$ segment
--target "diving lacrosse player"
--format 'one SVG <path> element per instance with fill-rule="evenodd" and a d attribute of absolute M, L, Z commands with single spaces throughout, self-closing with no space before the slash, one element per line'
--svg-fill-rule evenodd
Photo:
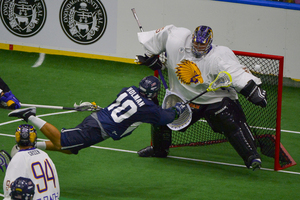
<path fill-rule="evenodd" d="M 167 60 L 165 64 L 168 71 L 168 75 L 171 91 L 188 100 L 192 98 L 205 90 L 208 86 L 217 76 L 219 72 L 224 71 L 228 72 L 232 77 L 232 87 L 221 89 L 214 92 L 209 92 L 194 100 L 190 105 L 193 109 L 192 121 L 190 125 L 196 122 L 201 118 L 205 118 L 213 131 L 223 134 L 227 137 L 230 143 L 241 157 L 248 168 L 259 169 L 261 166 L 261 158 L 257 151 L 253 136 L 248 125 L 243 111 L 238 100 L 237 92 L 241 93 L 251 102 L 256 105 L 263 107 L 267 105 L 266 91 L 261 88 L 261 80 L 250 73 L 245 66 L 241 65 L 234 53 L 227 47 L 212 44 L 213 40 L 213 32 L 211 28 L 207 26 L 198 26 L 192 33 L 189 29 L 169 25 L 159 29 L 150 31 L 138 33 L 138 39 L 145 49 L 145 56 L 137 56 L 139 64 L 146 65 L 154 70 L 161 69 L 163 66 L 159 59 L 159 55 L 164 51 L 167 56 Z M 139 151 L 138 154 L 143 157 L 152 156 L 162 157 L 168 155 L 169 147 L 165 144 L 170 143 L 171 131 L 165 126 L 160 127 L 156 127 L 152 133 L 152 142 L 153 146 L 147 147 Z M 148 152 L 154 152 L 152 155 Z M 169 134 L 169 137 L 165 136 Z"/>
<path fill-rule="evenodd" d="M 42 150 L 38 149 L 34 147 L 36 143 L 37 139 L 37 135 L 36 130 L 32 125 L 26 124 L 22 124 L 16 129 L 15 136 L 16 143 L 18 147 L 18 150 L 15 155 L 12 155 L 12 158 L 7 168 L 3 184 L 4 200 L 10 200 L 10 193 L 17 195 L 14 191 L 9 186 L 19 177 L 27 178 L 32 180 L 35 185 L 35 192 L 34 199 L 59 199 L 60 193 L 60 189 L 58 177 L 55 165 L 47 153 Z"/>
<path fill-rule="evenodd" d="M 88 116 L 77 126 L 75 128 L 59 130 L 49 123 L 35 116 L 36 111 L 36 107 L 17 110 L 10 112 L 7 116 L 14 117 L 18 117 L 30 122 L 40 129 L 41 131 L 50 141 L 46 141 L 44 145 L 38 143 L 37 147 L 49 150 L 60 151 L 69 154 L 77 154 L 80 149 L 85 148 L 110 138 L 114 140 L 119 140 L 129 135 L 142 123 L 150 123 L 160 125 L 164 125 L 169 123 L 178 118 L 180 115 L 186 108 L 182 103 L 177 103 L 175 106 L 168 109 L 163 109 L 158 105 L 156 96 L 160 88 L 160 83 L 159 79 L 153 76 L 147 76 L 140 81 L 138 89 L 136 86 L 127 87 L 123 88 L 115 100 L 107 107 L 95 112 Z"/>
<path fill-rule="evenodd" d="M 13 109 L 17 109 L 21 107 L 19 100 L 13 95 L 10 89 L 6 83 L 4 82 L 2 78 L 0 78 L 0 107 L 3 108 Z"/>

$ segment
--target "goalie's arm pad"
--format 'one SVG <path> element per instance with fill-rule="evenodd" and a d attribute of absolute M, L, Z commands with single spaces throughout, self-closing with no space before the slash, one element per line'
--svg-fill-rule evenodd
<path fill-rule="evenodd" d="M 243 95 L 251 102 L 256 105 L 258 105 L 262 107 L 266 107 L 267 103 L 267 96 L 266 91 L 262 89 L 252 80 L 250 80 L 247 84 L 240 92 Z"/>
<path fill-rule="evenodd" d="M 139 64 L 148 66 L 148 67 L 154 71 L 160 69 L 164 68 L 163 67 L 163 66 L 159 58 L 159 55 L 154 55 L 150 57 L 148 57 L 145 53 L 145 56 L 139 55 L 136 56 L 136 62 Z"/>

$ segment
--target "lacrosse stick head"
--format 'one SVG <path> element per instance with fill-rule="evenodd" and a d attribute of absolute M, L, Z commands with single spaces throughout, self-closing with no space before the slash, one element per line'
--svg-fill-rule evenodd
<path fill-rule="evenodd" d="M 219 89 L 220 88 L 230 87 L 232 83 L 232 79 L 231 75 L 227 72 L 225 71 L 221 71 L 213 82 L 212 81 L 207 89 L 207 91 L 215 91 Z"/>
<path fill-rule="evenodd" d="M 80 103 L 78 106 L 75 102 L 74 105 L 75 110 L 80 111 L 97 111 L 103 109 L 99 106 L 95 104 L 97 103 L 93 102 L 80 102 Z"/>
<path fill-rule="evenodd" d="M 187 109 L 181 114 L 179 118 L 168 124 L 166 125 L 172 130 L 177 131 L 182 129 L 186 127 L 190 124 L 192 117 L 192 112 L 190 107 L 187 103 Z M 178 102 L 185 102 L 185 100 L 175 93 L 171 92 L 168 89 L 167 91 L 162 104 L 162 108 L 167 109 L 174 106 Z"/>

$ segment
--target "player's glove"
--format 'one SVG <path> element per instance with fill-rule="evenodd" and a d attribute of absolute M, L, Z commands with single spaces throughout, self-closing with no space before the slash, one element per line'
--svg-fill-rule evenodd
<path fill-rule="evenodd" d="M 163 68 L 163 64 L 161 62 L 159 58 L 159 55 L 154 55 L 150 57 L 148 57 L 145 53 L 145 56 L 139 55 L 136 56 L 136 58 L 135 62 L 139 64 L 148 66 L 148 67 L 154 71 L 160 69 L 161 69 Z"/>
<path fill-rule="evenodd" d="M 250 80 L 247 84 L 240 92 L 243 95 L 251 102 L 262 107 L 266 107 L 267 103 L 267 96 L 266 91 L 262 89 L 257 85 L 256 84 L 253 80 Z"/>
<path fill-rule="evenodd" d="M 178 119 L 183 112 L 187 109 L 187 106 L 185 105 L 181 102 L 177 102 L 173 108 L 176 112 L 176 116 L 175 119 Z"/>
<path fill-rule="evenodd" d="M 0 101 L 1 101 L 5 102 L 7 107 L 10 109 L 17 109 L 21 107 L 19 100 L 13 95 L 11 91 L 5 93 L 1 96 Z"/>

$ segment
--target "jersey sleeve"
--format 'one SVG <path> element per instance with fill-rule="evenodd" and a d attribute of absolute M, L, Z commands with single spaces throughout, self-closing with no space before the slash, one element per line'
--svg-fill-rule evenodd
<path fill-rule="evenodd" d="M 165 51 L 166 49 L 166 44 L 169 34 L 170 30 L 176 26 L 173 25 L 169 25 L 159 29 L 146 32 L 139 32 L 138 35 L 138 39 L 139 41 L 144 47 L 147 52 L 154 55 L 157 55 Z"/>
<path fill-rule="evenodd" d="M 219 56 L 218 63 L 220 71 L 226 71 L 231 75 L 232 79 L 232 86 L 239 92 L 243 89 L 248 82 L 248 81 L 253 80 L 258 86 L 262 83 L 260 78 L 258 78 L 251 73 L 247 68 L 247 67 L 241 64 L 235 54 L 227 47 L 223 47 L 223 46 L 219 48 L 221 48 L 221 52 L 222 52 Z"/>
<path fill-rule="evenodd" d="M 9 200 L 11 199 L 9 195 L 11 191 L 9 186 L 15 179 L 21 176 L 24 177 L 28 177 L 27 170 L 27 166 L 24 166 L 24 163 L 26 163 L 26 159 L 20 154 L 17 153 L 10 162 L 6 171 L 5 177 L 3 183 L 4 198 L 5 200 L 9 199 Z"/>
<path fill-rule="evenodd" d="M 171 108 L 167 109 L 162 109 L 160 106 L 159 108 L 160 115 L 160 119 L 159 122 L 155 125 L 165 125 L 170 123 L 174 121 L 176 113 L 174 112 L 176 111 Z"/>

